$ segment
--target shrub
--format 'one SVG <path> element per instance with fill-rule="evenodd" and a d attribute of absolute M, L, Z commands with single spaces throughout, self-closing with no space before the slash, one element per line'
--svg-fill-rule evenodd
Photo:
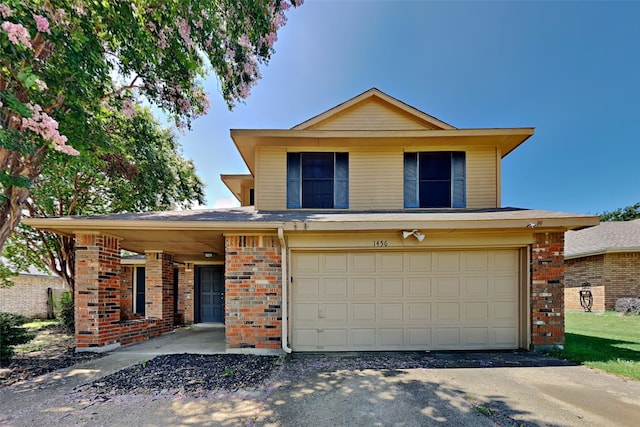
<path fill-rule="evenodd" d="M 615 310 L 622 313 L 626 315 L 633 314 L 640 315 L 640 298 L 621 298 L 616 301 Z"/>
<path fill-rule="evenodd" d="M 0 365 L 10 361 L 14 353 L 14 346 L 27 343 L 36 336 L 21 326 L 29 320 L 23 316 L 9 313 L 0 312 Z"/>
<path fill-rule="evenodd" d="M 69 333 L 73 334 L 75 331 L 74 304 L 72 296 L 70 292 L 63 292 L 60 297 L 60 314 L 59 314 L 62 324 Z"/>

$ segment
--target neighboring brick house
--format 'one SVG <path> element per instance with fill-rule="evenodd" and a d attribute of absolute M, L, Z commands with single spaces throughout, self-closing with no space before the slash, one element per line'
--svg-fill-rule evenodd
<path fill-rule="evenodd" d="M 45 274 L 35 269 L 30 270 L 12 278 L 13 286 L 6 288 L 0 287 L 0 312 L 6 312 L 18 314 L 32 318 L 46 318 L 52 314 L 53 306 L 50 300 L 59 301 L 60 295 L 68 289 L 62 279 L 57 276 Z"/>
<path fill-rule="evenodd" d="M 640 297 L 640 219 L 626 222 L 604 222 L 597 226 L 577 231 L 568 231 L 565 235 L 565 267 L 566 271 L 565 288 L 566 309 L 571 310 L 581 310 L 578 293 L 580 287 L 585 283 L 589 283 L 594 297 L 593 311 L 613 310 L 617 299 L 624 297 Z"/>
<path fill-rule="evenodd" d="M 562 347 L 564 343 L 564 231 L 598 224 L 596 216 L 501 207 L 501 160 L 535 133 L 532 128 L 487 129 L 458 129 L 373 88 L 290 129 L 231 130 L 231 136 L 250 173 L 221 176 L 242 206 L 237 208 L 26 220 L 32 226 L 76 237 L 76 333 L 79 350 L 101 351 L 171 330 L 177 316 L 183 322 L 224 322 L 228 352 L 501 349 Z M 119 255 L 121 248 L 145 255 L 144 271 L 120 270 Z M 145 283 L 143 296 L 134 281 Z"/>

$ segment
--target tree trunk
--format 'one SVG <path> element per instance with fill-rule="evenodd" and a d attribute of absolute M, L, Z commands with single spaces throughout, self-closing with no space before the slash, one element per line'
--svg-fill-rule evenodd
<path fill-rule="evenodd" d="M 9 236 L 18 225 L 22 218 L 22 211 L 25 205 L 29 192 L 26 188 L 9 185 L 6 189 L 4 193 L 5 198 L 0 203 L 0 253 L 2 253 L 5 243 Z"/>

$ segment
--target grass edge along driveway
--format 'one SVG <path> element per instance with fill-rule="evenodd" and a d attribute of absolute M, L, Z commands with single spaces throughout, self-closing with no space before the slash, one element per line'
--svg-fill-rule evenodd
<path fill-rule="evenodd" d="M 612 311 L 601 313 L 565 312 L 565 327 L 566 341 L 564 350 L 550 353 L 551 356 L 569 360 L 593 368 L 599 369 L 613 374 L 640 381 L 640 315 L 625 315 Z"/>

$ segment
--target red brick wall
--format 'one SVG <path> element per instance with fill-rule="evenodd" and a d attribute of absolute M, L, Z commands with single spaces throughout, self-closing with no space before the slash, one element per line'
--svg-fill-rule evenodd
<path fill-rule="evenodd" d="M 133 309 L 133 275 L 135 268 L 131 266 L 121 266 L 121 271 L 120 276 L 121 280 L 120 293 L 121 317 L 122 320 L 130 320 L 134 318 Z"/>
<path fill-rule="evenodd" d="M 531 258 L 531 345 L 534 350 L 543 350 L 555 347 L 563 347 L 565 342 L 564 327 L 564 233 L 535 233 L 532 247 Z"/>
<path fill-rule="evenodd" d="M 277 236 L 226 236 L 225 263 L 225 321 L 227 348 L 276 349 L 281 348 L 282 319 L 281 268 L 281 252 Z"/>
<path fill-rule="evenodd" d="M 184 322 L 186 324 L 194 324 L 194 289 L 195 267 L 191 264 L 188 272 L 185 266 L 181 266 L 179 269 L 178 298 L 178 312 L 183 314 Z"/>
<path fill-rule="evenodd" d="M 606 253 L 604 261 L 604 272 L 606 280 L 605 283 L 606 288 L 605 293 L 605 305 L 606 309 L 614 310 L 616 299 L 624 297 L 640 297 L 640 253 Z"/>
<path fill-rule="evenodd" d="M 585 257 L 565 260 L 565 287 L 581 287 L 583 283 L 587 282 L 594 286 L 600 286 L 605 284 L 604 269 L 604 255 L 594 255 Z"/>
<path fill-rule="evenodd" d="M 146 305 L 145 314 L 147 319 L 162 319 L 162 331 L 168 331 L 172 329 L 174 323 L 173 308 L 174 295 L 173 292 L 173 258 L 170 254 L 159 252 L 147 252 L 145 259 L 145 282 L 146 288 L 145 299 Z"/>
<path fill-rule="evenodd" d="M 98 348 L 118 343 L 120 338 L 120 240 L 114 237 L 94 234 L 77 234 L 76 239 L 76 271 L 75 294 L 76 344 L 77 349 Z"/>

